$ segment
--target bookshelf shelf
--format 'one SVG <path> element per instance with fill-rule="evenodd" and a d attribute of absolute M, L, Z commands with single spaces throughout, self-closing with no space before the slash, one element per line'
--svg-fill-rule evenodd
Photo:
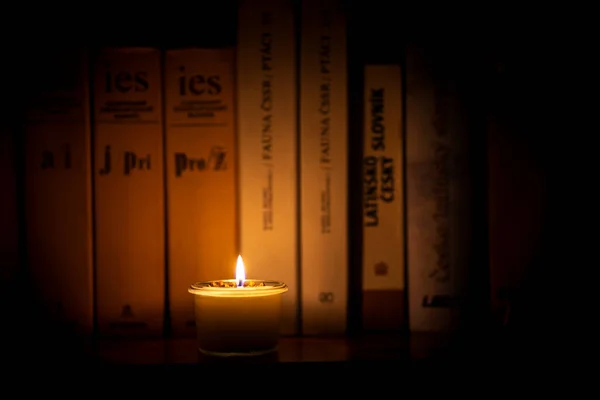
<path fill-rule="evenodd" d="M 437 334 L 413 334 L 410 338 L 396 334 L 371 334 L 352 338 L 289 337 L 281 338 L 278 355 L 269 357 L 252 357 L 233 359 L 206 359 L 197 354 L 195 338 L 175 339 L 102 339 L 94 343 L 77 341 L 72 338 L 40 349 L 41 342 L 29 339 L 7 346 L 16 358 L 11 360 L 5 357 L 0 361 L 12 370 L 25 371 L 28 377 L 63 379 L 69 377 L 96 387 L 121 389 L 126 387 L 153 392 L 161 385 L 182 390 L 191 386 L 208 384 L 218 388 L 218 384 L 238 377 L 247 388 L 263 380 L 288 387 L 290 391 L 312 390 L 315 385 L 349 393 L 362 386 L 378 391 L 384 390 L 380 386 L 405 388 L 425 384 L 428 389 L 437 390 L 446 386 L 444 382 L 462 382 L 466 376 L 483 378 L 505 386 L 503 371 L 513 376 L 527 376 L 529 372 L 560 368 L 561 362 L 552 348 L 540 342 L 532 349 L 526 335 L 484 335 L 478 338 Z"/>
<path fill-rule="evenodd" d="M 197 351 L 197 342 L 195 338 L 164 339 L 143 339 L 123 338 L 91 340 L 76 340 L 72 338 L 62 341 L 56 341 L 54 346 L 36 354 L 45 359 L 58 359 L 64 364 L 108 367 L 163 366 L 184 366 L 223 365 L 230 366 L 254 364 L 275 364 L 284 366 L 290 364 L 367 364 L 375 366 L 390 363 L 407 365 L 447 361 L 455 359 L 467 360 L 476 357 L 481 360 L 496 360 L 511 353 L 503 350 L 510 347 L 508 338 L 487 336 L 476 339 L 457 336 L 453 337 L 443 334 L 413 334 L 410 338 L 404 335 L 384 333 L 386 334 L 369 334 L 358 337 L 284 337 L 280 339 L 278 353 L 261 357 L 216 358 L 204 356 Z M 29 359 L 25 350 L 20 350 L 17 357 L 22 361 Z"/>

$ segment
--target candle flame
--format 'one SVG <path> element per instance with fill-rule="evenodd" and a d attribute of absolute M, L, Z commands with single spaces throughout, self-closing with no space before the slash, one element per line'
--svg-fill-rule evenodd
<path fill-rule="evenodd" d="M 236 267 L 236 278 L 237 286 L 239 287 L 243 287 L 244 282 L 246 278 L 245 277 L 245 269 L 243 261 L 241 255 L 238 255 Z"/>

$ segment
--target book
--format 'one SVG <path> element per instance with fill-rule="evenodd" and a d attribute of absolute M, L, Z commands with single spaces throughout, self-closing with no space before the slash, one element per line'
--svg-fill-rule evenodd
<path fill-rule="evenodd" d="M 363 203 L 363 265 L 362 274 L 363 296 L 362 320 L 364 330 L 400 330 L 404 322 L 404 226 L 402 160 L 403 148 L 402 138 L 401 73 L 400 66 L 393 64 L 371 65 L 365 65 L 364 98 Z"/>
<path fill-rule="evenodd" d="M 266 0 L 262 1 L 242 1 L 239 8 L 237 58 L 237 120 L 239 152 L 240 238 L 241 253 L 246 267 L 248 277 L 285 282 L 289 291 L 282 297 L 282 334 L 294 334 L 298 332 L 298 210 L 297 81 L 295 20 L 292 2 L 288 0 Z"/>
<path fill-rule="evenodd" d="M 31 72 L 43 71 L 43 79 L 37 79 L 30 89 L 25 111 L 24 136 L 24 153 L 25 223 L 28 273 L 31 279 L 33 296 L 42 321 L 73 332 L 91 333 L 93 326 L 92 214 L 91 183 L 91 149 L 88 66 L 86 53 L 77 49 L 53 47 L 39 50 L 30 62 Z"/>
<path fill-rule="evenodd" d="M 469 125 L 470 87 L 467 54 L 460 48 L 448 44 L 430 45 L 410 43 L 406 53 L 406 114 L 407 118 L 406 145 L 406 168 L 408 255 L 409 329 L 415 332 L 441 332 L 462 329 L 467 321 L 467 309 L 474 305 L 471 290 L 475 291 L 483 282 L 474 282 L 472 272 L 486 270 L 485 261 L 475 259 L 479 250 L 474 246 L 479 235 L 485 237 L 482 231 L 477 231 L 474 226 L 484 218 L 474 218 L 478 206 L 474 190 L 474 175 L 472 157 L 477 156 L 478 149 L 470 141 L 473 136 Z"/>
<path fill-rule="evenodd" d="M 539 250 L 542 246 L 544 207 L 545 198 L 543 170 L 540 166 L 536 152 L 544 153 L 540 148 L 537 136 L 531 134 L 530 123 L 524 115 L 533 116 L 529 111 L 529 100 L 532 96 L 523 96 L 516 100 L 514 94 L 522 82 L 517 75 L 510 73 L 519 69 L 506 68 L 512 60 L 506 56 L 497 60 L 490 78 L 489 95 L 490 100 L 486 123 L 487 129 L 487 137 L 489 224 L 489 269 L 491 304 L 494 327 L 510 325 L 528 297 L 532 298 L 531 278 L 538 262 Z M 544 281 L 536 279 L 534 284 L 542 286 Z M 535 86 L 527 89 L 532 93 L 536 92 Z M 518 220 L 518 228 L 514 225 Z"/>
<path fill-rule="evenodd" d="M 157 48 L 102 48 L 96 56 L 94 66 L 94 175 L 96 239 L 96 301 L 98 331 L 101 335 L 156 336 L 162 334 L 165 296 L 165 244 L 163 138 L 161 88 L 161 54 Z"/>
<path fill-rule="evenodd" d="M 300 88 L 300 119 L 301 265 L 302 333 L 306 335 L 333 335 L 346 333 L 348 286 L 347 233 L 347 144 L 347 121 L 348 115 L 347 104 L 346 21 L 342 3 L 338 1 L 310 1 L 302 1 L 301 12 Z"/>
<path fill-rule="evenodd" d="M 236 152 L 234 117 L 234 52 L 232 48 L 212 49 L 187 48 L 168 50 L 165 56 L 166 155 L 167 172 L 169 299 L 172 333 L 178 336 L 195 335 L 194 298 L 187 290 L 191 284 L 201 281 L 235 278 L 236 259 L 238 255 L 237 233 Z"/>

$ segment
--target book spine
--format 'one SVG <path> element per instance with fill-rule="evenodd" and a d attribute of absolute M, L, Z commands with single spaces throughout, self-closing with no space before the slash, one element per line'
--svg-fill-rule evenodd
<path fill-rule="evenodd" d="M 402 328 L 404 312 L 404 257 L 403 208 L 402 155 L 401 76 L 400 65 L 366 65 L 365 70 L 364 95 L 364 147 L 363 170 L 363 272 L 362 276 L 363 292 L 363 329 L 368 330 L 396 330 Z"/>
<path fill-rule="evenodd" d="M 302 329 L 304 334 L 342 334 L 346 332 L 348 278 L 347 245 L 347 109 L 346 19 L 340 1 L 303 1 L 301 14 L 300 89 L 300 144 L 301 186 L 301 247 Z"/>
<path fill-rule="evenodd" d="M 25 159 L 25 188 L 26 240 L 29 272 L 32 279 L 34 296 L 39 302 L 44 318 L 65 328 L 88 334 L 93 328 L 91 177 L 91 162 L 88 77 L 86 54 L 70 49 L 52 49 L 52 53 L 41 52 L 37 55 L 42 59 L 45 79 L 37 81 L 26 108 L 24 151 Z"/>
<path fill-rule="evenodd" d="M 477 239 L 473 229 L 475 209 L 471 163 L 469 158 L 474 150 L 469 147 L 468 100 L 462 95 L 467 83 L 464 77 L 465 66 L 463 54 L 453 53 L 454 59 L 449 55 L 458 49 L 415 45 L 407 46 L 407 119 L 406 148 L 407 182 L 409 326 L 411 331 L 452 331 L 463 327 L 468 299 L 469 281 L 476 249 L 473 245 Z M 476 268 L 480 270 L 485 267 L 480 263 Z"/>
<path fill-rule="evenodd" d="M 527 109 L 523 104 L 515 104 L 514 91 L 519 89 L 519 80 L 509 74 L 505 65 L 511 60 L 501 58 L 494 66 L 488 90 L 490 100 L 487 116 L 487 143 L 488 175 L 490 296 L 493 324 L 497 327 L 512 324 L 514 309 L 519 307 L 525 296 L 525 286 L 528 282 L 527 277 L 532 274 L 531 268 L 536 265 L 536 249 L 541 243 L 544 194 L 543 176 L 535 155 L 531 150 L 538 147 L 535 136 L 531 137 L 528 125 L 523 123 L 517 110 Z M 529 101 L 529 97 L 522 97 L 521 102 Z M 514 226 L 518 220 L 518 229 Z"/>
<path fill-rule="evenodd" d="M 94 105 L 95 127 L 94 138 L 95 166 L 96 272 L 97 325 L 100 335 L 156 336 L 162 333 L 164 306 L 164 224 L 163 135 L 161 99 L 161 72 L 160 51 L 148 48 L 116 48 L 99 51 L 94 65 Z"/>
<path fill-rule="evenodd" d="M 172 330 L 175 336 L 195 336 L 194 307 L 193 296 L 186 291 L 190 285 L 198 281 L 234 278 L 237 254 L 236 163 L 236 151 L 234 117 L 234 53 L 232 49 L 183 49 L 166 51 L 165 60 L 165 94 L 168 226 L 169 284 L 169 299 Z"/>
<path fill-rule="evenodd" d="M 238 141 L 239 145 L 240 238 L 241 252 L 249 277 L 281 281 L 287 284 L 289 289 L 282 299 L 282 334 L 294 334 L 298 332 L 297 314 L 298 302 L 298 269 L 297 134 L 296 46 L 293 7 L 290 0 L 261 1 L 243 1 L 239 9 L 237 64 Z"/>

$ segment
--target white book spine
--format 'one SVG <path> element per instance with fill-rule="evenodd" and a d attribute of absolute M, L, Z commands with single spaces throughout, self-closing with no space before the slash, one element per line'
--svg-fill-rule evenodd
<path fill-rule="evenodd" d="M 293 334 L 297 332 L 298 283 L 297 278 L 298 264 L 297 205 L 297 122 L 296 55 L 294 18 L 292 4 L 290 0 L 270 1 L 242 1 L 239 11 L 239 33 L 237 51 L 237 78 L 240 216 L 240 237 L 241 253 L 245 263 L 248 277 L 281 281 L 288 285 L 289 290 L 283 297 L 282 334 Z"/>
<path fill-rule="evenodd" d="M 407 170 L 409 298 L 409 322 L 411 331 L 450 331 L 456 329 L 461 319 L 461 301 L 463 301 L 471 238 L 468 234 L 471 224 L 470 196 L 469 183 L 466 177 L 466 132 L 459 99 L 447 75 L 449 64 L 440 64 L 438 50 L 413 45 L 407 49 L 407 131 L 406 144 Z"/>
<path fill-rule="evenodd" d="M 402 170 L 402 160 L 401 71 L 399 65 L 366 65 L 365 70 L 364 99 L 364 148 L 363 171 L 363 270 L 362 279 L 365 296 L 372 291 L 404 291 L 404 254 Z M 400 303 L 387 306 L 400 308 L 404 305 Z"/>
<path fill-rule="evenodd" d="M 301 226 L 302 326 L 303 334 L 342 334 L 346 331 L 348 278 L 347 247 L 347 73 L 346 22 L 340 1 L 302 1 L 301 20 L 300 101 Z"/>

